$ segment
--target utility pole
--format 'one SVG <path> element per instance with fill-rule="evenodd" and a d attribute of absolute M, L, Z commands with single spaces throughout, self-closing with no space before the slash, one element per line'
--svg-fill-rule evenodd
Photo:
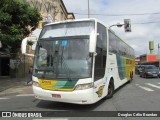
<path fill-rule="evenodd" d="M 160 70 L 160 53 L 159 48 L 160 50 L 160 45 L 158 43 L 158 58 L 159 68 Z"/>
<path fill-rule="evenodd" d="M 88 18 L 90 18 L 90 11 L 89 0 L 88 1 Z"/>

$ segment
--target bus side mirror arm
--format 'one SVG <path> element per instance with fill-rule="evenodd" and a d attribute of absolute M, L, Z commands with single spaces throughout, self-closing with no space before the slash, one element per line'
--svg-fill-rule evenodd
<path fill-rule="evenodd" d="M 95 48 L 96 45 L 96 41 L 97 35 L 96 32 L 95 34 L 93 30 L 90 35 L 89 42 L 89 51 L 90 53 L 94 53 L 96 50 L 96 46 Z"/>
<path fill-rule="evenodd" d="M 97 52 L 90 52 L 89 55 L 89 57 L 93 57 L 94 55 L 94 57 L 97 56 Z"/>

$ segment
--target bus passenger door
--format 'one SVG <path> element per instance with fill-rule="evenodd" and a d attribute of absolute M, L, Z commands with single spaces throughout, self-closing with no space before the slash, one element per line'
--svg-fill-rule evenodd
<path fill-rule="evenodd" d="M 97 56 L 95 58 L 95 63 L 94 68 L 95 66 L 94 73 L 94 91 L 96 94 L 94 98 L 100 99 L 103 95 L 104 96 L 106 89 L 104 92 L 104 88 L 106 83 L 106 79 L 104 78 L 106 65 L 106 55 L 103 54 L 103 50 L 101 48 L 97 48 L 96 53 L 97 51 Z"/>

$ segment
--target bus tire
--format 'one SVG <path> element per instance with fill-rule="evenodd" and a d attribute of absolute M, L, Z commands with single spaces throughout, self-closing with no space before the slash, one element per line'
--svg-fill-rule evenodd
<path fill-rule="evenodd" d="M 106 99 L 112 98 L 114 93 L 114 83 L 113 79 L 111 79 L 108 87 L 108 93 L 106 97 Z"/>

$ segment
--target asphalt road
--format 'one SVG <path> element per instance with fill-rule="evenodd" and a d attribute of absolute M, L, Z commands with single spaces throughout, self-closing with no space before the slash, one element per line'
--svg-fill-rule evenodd
<path fill-rule="evenodd" d="M 140 78 L 140 77 L 136 75 L 131 83 L 126 84 L 116 91 L 112 99 L 102 100 L 95 104 L 91 105 L 79 105 L 63 103 L 54 102 L 50 101 L 38 100 L 33 97 L 33 94 L 24 95 L 10 96 L 0 97 L 0 111 L 87 111 L 137 111 L 160 111 L 160 78 L 147 78 L 149 79 L 144 78 Z M 109 119 L 121 120 L 126 119 L 133 120 L 137 119 L 141 120 L 142 119 L 146 119 L 146 118 L 140 117 L 142 118 L 132 117 L 128 118 L 124 117 L 119 117 L 113 118 L 106 118 Z M 59 118 L 57 119 L 60 120 L 76 119 L 73 117 L 67 117 L 69 118 L 63 117 L 65 118 Z M 159 118 L 154 117 L 153 120 L 158 120 Z M 100 117 L 102 118 L 97 118 L 101 120 L 106 119 L 102 117 Z M 87 116 L 87 120 L 94 119 L 88 117 Z M 85 118 L 82 118 L 78 117 L 78 120 L 83 119 Z M 47 115 L 51 114 L 53 113 L 47 113 L 49 114 Z M 148 118 L 147 119 L 151 119 L 152 118 Z"/>

